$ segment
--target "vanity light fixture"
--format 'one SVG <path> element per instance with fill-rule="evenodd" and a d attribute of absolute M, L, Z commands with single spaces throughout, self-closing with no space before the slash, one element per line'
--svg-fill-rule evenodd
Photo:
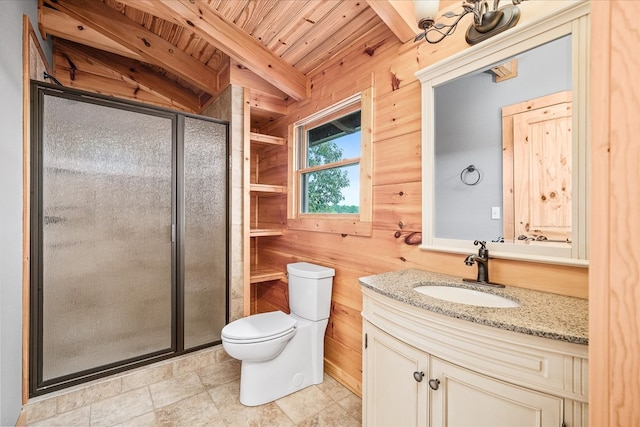
<path fill-rule="evenodd" d="M 416 16 L 418 23 L 418 27 L 423 31 L 415 37 L 414 43 L 423 39 L 429 43 L 436 44 L 455 31 L 460 20 L 469 13 L 473 13 L 474 20 L 467 30 L 465 39 L 471 45 L 478 43 L 515 26 L 520 19 L 520 10 L 516 6 L 526 0 L 512 0 L 512 4 L 499 8 L 500 0 L 463 0 L 461 12 L 455 13 L 450 10 L 441 16 L 453 21 L 447 23 L 435 21 L 439 6 L 439 0 L 414 0 Z"/>

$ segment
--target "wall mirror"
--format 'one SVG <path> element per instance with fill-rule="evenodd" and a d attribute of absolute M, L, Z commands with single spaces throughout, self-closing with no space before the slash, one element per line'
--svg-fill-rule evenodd
<path fill-rule="evenodd" d="M 576 2 L 567 4 L 551 16 L 530 21 L 416 73 L 422 84 L 423 218 L 423 249 L 462 253 L 474 253 L 473 240 L 485 240 L 492 257 L 584 266 L 588 265 L 587 209 L 588 187 L 588 134 L 589 2 Z"/>

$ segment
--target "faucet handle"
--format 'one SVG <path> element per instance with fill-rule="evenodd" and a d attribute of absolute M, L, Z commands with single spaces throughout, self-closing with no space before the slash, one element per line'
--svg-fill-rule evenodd
<path fill-rule="evenodd" d="M 478 255 L 483 258 L 486 257 L 488 257 L 488 250 L 486 247 L 486 241 L 482 241 L 476 240 L 474 241 L 474 245 L 480 245 L 480 247 L 478 251 Z"/>
<path fill-rule="evenodd" d="M 481 250 L 484 249 L 486 249 L 486 241 L 482 241 L 476 240 L 474 241 L 474 245 L 481 245 Z"/>

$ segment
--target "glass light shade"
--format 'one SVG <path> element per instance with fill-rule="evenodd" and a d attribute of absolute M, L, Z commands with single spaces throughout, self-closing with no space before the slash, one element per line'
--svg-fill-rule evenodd
<path fill-rule="evenodd" d="M 414 0 L 416 19 L 418 22 L 424 18 L 436 18 L 439 8 L 439 0 Z"/>

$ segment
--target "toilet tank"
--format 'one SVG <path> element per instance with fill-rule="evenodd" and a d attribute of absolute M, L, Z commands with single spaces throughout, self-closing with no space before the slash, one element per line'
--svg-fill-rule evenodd
<path fill-rule="evenodd" d="M 287 264 L 289 299 L 289 303 L 291 312 L 305 319 L 316 321 L 327 319 L 329 316 L 331 301 L 332 283 L 335 273 L 334 269 L 304 262 Z"/>

